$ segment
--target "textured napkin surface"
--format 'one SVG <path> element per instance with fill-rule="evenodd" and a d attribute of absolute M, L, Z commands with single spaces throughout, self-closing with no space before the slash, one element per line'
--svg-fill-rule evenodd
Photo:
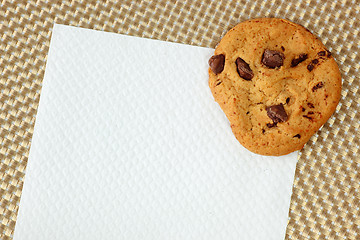
<path fill-rule="evenodd" d="M 0 104 L 1 109 L 0 120 L 0 166 L 1 170 L 0 185 L 0 239 L 11 239 L 15 225 L 20 197 L 41 88 L 52 28 L 54 22 L 94 29 L 214 48 L 224 34 L 238 22 L 257 17 L 278 17 L 287 19 L 303 25 L 316 34 L 332 52 L 340 67 L 343 78 L 342 98 L 336 113 L 320 131 L 312 138 L 301 152 L 297 167 L 286 239 L 357 239 L 360 228 L 360 193 L 360 160 L 358 156 L 360 145 L 358 130 L 360 126 L 359 99 L 359 61 L 360 6 L 358 0 L 339 0 L 329 1 L 307 0 L 227 1 L 194 0 L 184 1 L 161 0 L 157 1 L 141 1 L 125 0 L 115 3 L 111 1 L 54 1 L 42 2 L 31 0 L 9 1 L 3 0 L 0 5 L 0 52 L 1 56 L 0 75 Z"/>
<path fill-rule="evenodd" d="M 55 25 L 53 33 L 28 165 L 14 239 L 147 239 L 283 239 L 285 235 L 293 180 L 297 158 L 297 152 L 281 157 L 266 157 L 254 154 L 243 148 L 233 136 L 227 119 L 213 99 L 208 84 L 207 61 L 213 53 L 213 49 L 163 42 L 59 25 Z"/>

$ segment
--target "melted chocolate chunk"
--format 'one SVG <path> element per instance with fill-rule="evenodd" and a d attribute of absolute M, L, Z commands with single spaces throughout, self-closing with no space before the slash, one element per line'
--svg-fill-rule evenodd
<path fill-rule="evenodd" d="M 237 71 L 240 76 L 241 77 L 246 80 L 250 80 L 252 79 L 254 75 L 252 70 L 250 68 L 249 64 L 247 64 L 244 60 L 239 57 L 236 60 Z"/>
<path fill-rule="evenodd" d="M 275 123 L 282 122 L 284 122 L 288 120 L 288 116 L 283 106 L 283 104 L 278 104 L 280 105 L 275 105 L 267 107 L 266 109 L 268 117 Z"/>
<path fill-rule="evenodd" d="M 281 47 L 282 51 L 285 51 L 285 49 L 282 45 Z"/>
<path fill-rule="evenodd" d="M 283 65 L 283 61 L 285 57 L 284 54 L 275 50 L 272 50 L 266 49 L 263 54 L 262 59 L 262 63 L 269 68 L 275 68 L 280 67 Z"/>
<path fill-rule="evenodd" d="M 301 135 L 300 134 L 296 134 L 295 136 L 292 136 L 300 139 L 301 137 Z"/>
<path fill-rule="evenodd" d="M 319 61 L 318 59 L 314 59 L 313 61 L 312 59 L 312 64 L 316 65 Z"/>
<path fill-rule="evenodd" d="M 326 54 L 326 52 L 325 51 L 321 51 L 317 53 L 319 57 L 320 56 L 325 56 Z"/>
<path fill-rule="evenodd" d="M 288 98 L 290 97 L 286 98 L 286 103 L 287 105 L 290 101 L 290 98 Z"/>
<path fill-rule="evenodd" d="M 220 81 L 216 83 L 216 86 L 220 85 L 222 82 Z"/>
<path fill-rule="evenodd" d="M 309 111 L 308 114 L 309 115 L 311 115 L 315 113 L 313 111 Z"/>
<path fill-rule="evenodd" d="M 323 87 L 324 86 L 323 82 L 321 82 L 317 83 L 312 89 L 312 92 L 316 91 L 318 89 Z"/>
<path fill-rule="evenodd" d="M 293 59 L 291 63 L 291 67 L 295 67 L 296 66 L 307 59 L 308 57 L 308 55 L 304 53 L 302 54 L 301 54 L 296 58 Z"/>
<path fill-rule="evenodd" d="M 310 108 L 314 108 L 314 105 L 311 103 L 307 103 L 307 104 Z"/>
<path fill-rule="evenodd" d="M 225 60 L 225 55 L 221 54 L 219 55 L 215 55 L 210 58 L 208 62 L 209 65 L 214 74 L 218 74 L 222 72 L 224 68 Z"/>
<path fill-rule="evenodd" d="M 307 69 L 311 72 L 314 68 L 315 67 L 311 64 L 310 63 L 307 67 Z"/>
<path fill-rule="evenodd" d="M 277 126 L 277 123 L 267 123 L 266 125 L 268 128 L 272 128 Z"/>

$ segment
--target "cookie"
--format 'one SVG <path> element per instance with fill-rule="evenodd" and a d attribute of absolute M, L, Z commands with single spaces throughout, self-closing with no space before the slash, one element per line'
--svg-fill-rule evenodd
<path fill-rule="evenodd" d="M 283 19 L 269 18 L 248 20 L 239 24 L 230 30 L 222 39 L 215 50 L 215 54 L 209 59 L 209 85 L 215 100 L 223 110 L 229 121 L 233 132 L 238 141 L 249 150 L 257 154 L 278 156 L 287 154 L 302 148 L 314 133 L 325 123 L 335 110 L 341 95 L 341 75 L 338 67 L 331 54 L 320 41 L 310 31 L 299 25 Z"/>

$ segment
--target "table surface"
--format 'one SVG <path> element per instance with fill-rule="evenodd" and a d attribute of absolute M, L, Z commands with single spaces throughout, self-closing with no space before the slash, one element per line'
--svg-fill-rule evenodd
<path fill-rule="evenodd" d="M 125 0 L 118 3 L 107 1 L 84 1 L 80 2 L 64 1 L 49 2 L 31 1 L 1 1 L 0 6 L 0 52 L 1 58 L 0 75 L 0 125 L 1 193 L 0 212 L 0 239 L 12 239 L 16 221 L 27 162 L 49 46 L 53 24 L 57 23 L 104 31 L 214 48 L 224 34 L 239 22 L 256 17 L 279 17 L 301 24 L 317 35 L 333 54 L 340 68 L 343 79 L 342 98 L 335 113 L 319 132 L 315 134 L 300 153 L 296 172 L 287 228 L 286 239 L 354 239 L 358 239 L 360 234 L 360 173 L 360 159 L 357 155 L 360 144 L 358 131 L 360 122 L 360 99 L 358 95 L 359 89 L 360 47 L 360 5 L 358 0 L 329 1 L 313 0 L 279 0 L 257 1 L 246 0 L 234 1 L 164 1 L 135 1 Z"/>

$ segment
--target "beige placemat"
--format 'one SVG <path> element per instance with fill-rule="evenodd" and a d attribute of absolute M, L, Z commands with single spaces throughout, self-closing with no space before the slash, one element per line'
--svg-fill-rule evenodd
<path fill-rule="evenodd" d="M 360 179 L 359 134 L 360 114 L 358 110 L 360 103 L 359 93 L 360 27 L 360 0 L 327 1 L 321 0 L 280 0 L 258 1 L 247 0 L 237 1 L 131 1 L 127 0 L 116 3 L 109 1 L 85 1 L 81 3 L 69 1 L 48 2 L 36 1 L 2 1 L 0 7 L 0 50 L 1 58 L 0 71 L 1 75 L 0 86 L 0 144 L 1 173 L 0 234 L 1 239 L 12 239 L 21 192 L 40 93 L 52 28 L 54 22 L 68 25 L 176 42 L 214 48 L 223 35 L 232 27 L 241 21 L 258 17 L 276 17 L 285 18 L 303 25 L 319 36 L 324 43 L 332 52 L 340 67 L 343 78 L 342 98 L 336 112 L 318 133 L 312 137 L 301 153 L 296 172 L 286 239 L 360 239 Z"/>

